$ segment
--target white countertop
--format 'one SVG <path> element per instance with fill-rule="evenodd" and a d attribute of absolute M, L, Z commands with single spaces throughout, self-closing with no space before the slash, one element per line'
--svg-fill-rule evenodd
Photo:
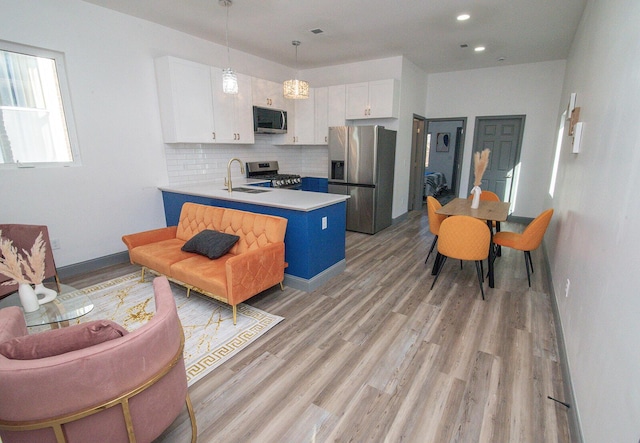
<path fill-rule="evenodd" d="M 239 202 L 307 212 L 345 201 L 351 197 L 344 195 L 284 189 L 253 186 L 247 185 L 265 182 L 262 180 L 258 180 L 242 178 L 232 178 L 233 188 L 246 188 L 267 191 L 258 193 L 248 193 L 237 191 L 229 193 L 224 184 L 216 181 L 183 185 L 174 185 L 160 186 L 159 189 L 163 191 Z"/>

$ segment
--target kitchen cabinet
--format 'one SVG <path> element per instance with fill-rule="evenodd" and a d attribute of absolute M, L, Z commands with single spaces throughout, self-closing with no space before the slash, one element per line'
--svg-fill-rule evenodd
<path fill-rule="evenodd" d="M 345 125 L 346 115 L 346 85 L 339 85 L 335 86 L 330 86 L 328 89 L 327 122 L 329 127 Z"/>
<path fill-rule="evenodd" d="M 397 118 L 399 105 L 399 81 L 394 79 L 383 80 L 359 83 L 346 85 L 346 119 Z"/>
<path fill-rule="evenodd" d="M 215 139 L 215 143 L 245 144 L 252 144 L 255 140 L 253 126 L 252 99 L 252 86 L 251 77 L 242 74 L 236 73 L 238 84 L 238 94 L 224 94 L 222 86 L 222 69 L 213 67 L 211 69 L 211 82 L 213 89 Z"/>
<path fill-rule="evenodd" d="M 301 177 L 301 190 L 306 191 L 317 192 L 328 193 L 328 178 L 312 177 Z"/>
<path fill-rule="evenodd" d="M 334 86 L 317 88 L 315 90 L 315 144 L 328 144 L 328 128 L 334 126 L 341 126 L 345 125 L 346 116 L 345 112 L 346 100 L 346 85 L 338 85 Z"/>
<path fill-rule="evenodd" d="M 253 105 L 257 106 L 283 110 L 287 109 L 283 93 L 283 84 L 263 79 L 252 77 L 252 87 Z"/>
<path fill-rule="evenodd" d="M 167 56 L 155 60 L 163 138 L 166 143 L 213 143 L 215 138 L 214 113 L 212 95 L 211 70 L 209 66 L 189 61 Z"/>
<path fill-rule="evenodd" d="M 315 143 L 314 121 L 315 119 L 315 91 L 310 89 L 308 99 L 303 99 L 289 100 L 294 103 L 293 121 L 294 123 L 292 128 L 288 133 L 289 138 L 295 144 L 310 145 Z"/>
<path fill-rule="evenodd" d="M 315 88 L 314 93 L 314 144 L 327 144 L 328 140 L 328 87 L 321 87 L 319 88 Z"/>

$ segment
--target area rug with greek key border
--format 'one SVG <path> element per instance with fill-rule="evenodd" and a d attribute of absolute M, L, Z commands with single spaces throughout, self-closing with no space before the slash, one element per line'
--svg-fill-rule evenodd
<path fill-rule="evenodd" d="M 170 283 L 185 336 L 185 345 L 184 354 L 188 383 L 191 385 L 251 344 L 284 319 L 243 303 L 237 306 L 237 325 L 233 324 L 231 307 L 215 300 L 192 291 L 190 297 L 186 298 L 186 288 Z M 94 309 L 84 316 L 69 322 L 72 324 L 101 319 L 109 319 L 132 331 L 141 326 L 153 316 L 155 309 L 152 281 L 154 277 L 148 272 L 144 282 L 140 282 L 140 273 L 136 272 L 86 288 L 77 290 L 89 296 L 94 305 Z M 31 333 L 42 331 L 49 327 L 39 326 L 34 328 L 29 328 Z"/>

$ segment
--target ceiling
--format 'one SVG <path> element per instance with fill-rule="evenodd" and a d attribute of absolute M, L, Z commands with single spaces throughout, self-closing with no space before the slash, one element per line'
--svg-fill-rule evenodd
<path fill-rule="evenodd" d="M 566 58 L 584 7 L 586 0 L 353 0 L 234 0 L 229 12 L 229 44 L 231 48 L 261 57 L 292 68 L 306 69 L 402 55 L 428 73 L 443 72 L 562 59 Z M 225 45 L 226 8 L 213 0 L 84 0 L 94 4 L 153 22 L 217 43 Z M 460 23 L 455 17 L 464 12 L 472 15 L 469 20 Z M 297 65 L 292 40 L 300 40 Z M 473 48 L 481 45 L 487 48 L 478 54 Z M 321 29 L 323 33 L 313 34 L 313 29 Z"/>

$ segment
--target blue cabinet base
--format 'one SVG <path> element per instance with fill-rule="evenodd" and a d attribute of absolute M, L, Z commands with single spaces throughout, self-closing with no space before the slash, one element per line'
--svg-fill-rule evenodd
<path fill-rule="evenodd" d="M 167 226 L 174 226 L 178 223 L 182 205 L 186 202 L 190 202 L 280 216 L 288 219 L 285 241 L 285 261 L 289 264 L 285 271 L 285 285 L 308 292 L 315 290 L 331 278 L 343 272 L 346 267 L 345 255 L 346 239 L 346 203 L 342 202 L 307 212 L 205 197 L 162 191 Z"/>

